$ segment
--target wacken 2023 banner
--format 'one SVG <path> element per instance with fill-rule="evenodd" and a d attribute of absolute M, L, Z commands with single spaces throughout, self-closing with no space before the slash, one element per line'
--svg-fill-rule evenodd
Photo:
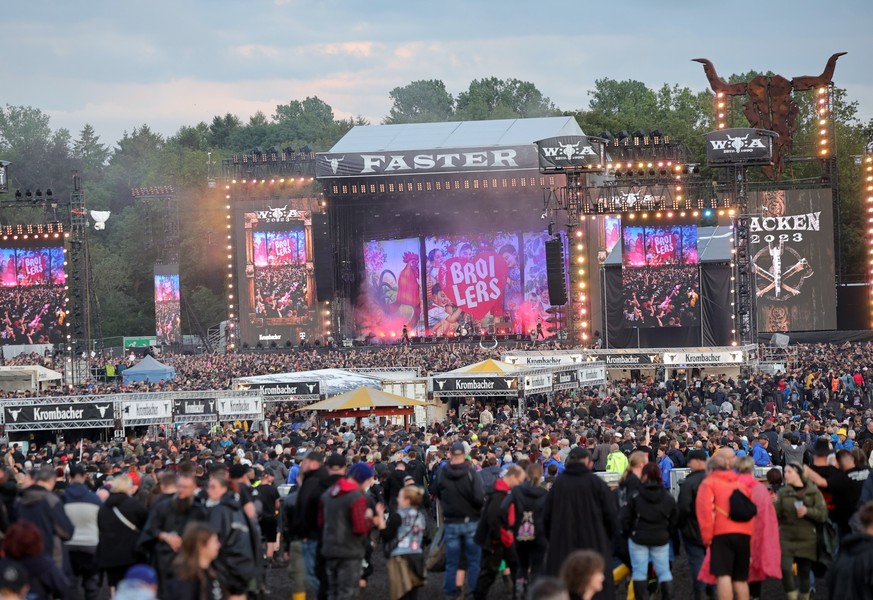
<path fill-rule="evenodd" d="M 835 274 L 832 191 L 829 189 L 759 191 L 750 195 L 750 232 L 759 332 L 775 332 L 830 330 L 836 328 Z"/>

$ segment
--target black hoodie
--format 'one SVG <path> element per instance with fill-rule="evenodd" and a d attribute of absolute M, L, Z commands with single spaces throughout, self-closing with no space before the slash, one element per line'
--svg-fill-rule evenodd
<path fill-rule="evenodd" d="M 484 503 L 484 490 L 481 477 L 475 471 L 470 463 L 465 462 L 457 464 L 448 463 L 439 471 L 435 488 L 435 496 L 440 499 L 443 509 L 443 514 L 447 523 L 462 521 L 466 519 L 473 521 L 478 520 Z"/>
<path fill-rule="evenodd" d="M 827 574 L 827 582 L 830 598 L 839 598 L 843 600 L 873 600 L 873 535 L 865 534 L 851 534 L 844 538 L 840 546 L 839 556 Z"/>
<path fill-rule="evenodd" d="M 543 520 L 543 512 L 547 491 L 544 487 L 532 485 L 528 480 L 514 488 L 504 504 L 515 502 L 515 513 L 514 534 L 518 534 L 518 528 L 524 519 L 525 513 L 531 513 L 533 517 L 535 544 L 546 545 L 545 528 Z M 504 510 L 502 514 L 507 514 L 508 510 Z"/>
<path fill-rule="evenodd" d="M 636 544 L 646 546 L 661 546 L 669 542 L 671 533 L 675 530 L 677 521 L 677 509 L 676 502 L 667 490 L 660 483 L 646 481 L 642 486 L 638 493 L 628 498 L 622 517 L 622 529 Z"/>

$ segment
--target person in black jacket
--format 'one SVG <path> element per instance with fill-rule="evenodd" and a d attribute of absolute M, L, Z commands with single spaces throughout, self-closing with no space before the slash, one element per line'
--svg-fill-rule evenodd
<path fill-rule="evenodd" d="M 616 502 L 606 483 L 592 472 L 591 454 L 586 449 L 578 447 L 572 449 L 568 455 L 564 473 L 557 477 L 545 500 L 543 515 L 544 530 L 549 542 L 545 565 L 545 574 L 554 576 L 559 574 L 561 565 L 566 557 L 575 549 L 592 549 L 607 557 L 612 556 L 613 538 L 618 530 Z M 604 589 L 594 597 L 600 600 L 610 600 L 615 596 L 611 565 L 606 565 Z"/>
<path fill-rule="evenodd" d="M 863 532 L 848 535 L 841 541 L 839 555 L 827 575 L 827 584 L 830 600 L 868 600 L 873 598 L 873 500 L 862 506 L 858 513 Z"/>
<path fill-rule="evenodd" d="M 62 501 L 56 494 L 52 493 L 56 480 L 56 475 L 54 469 L 45 464 L 31 475 L 34 483 L 23 490 L 16 509 L 17 518 L 26 520 L 35 524 L 42 534 L 44 553 L 49 556 L 62 571 L 67 571 L 67 563 L 66 552 L 63 542 L 71 539 L 74 532 L 74 526 L 66 514 Z"/>
<path fill-rule="evenodd" d="M 622 514 L 622 530 L 628 535 L 634 593 L 637 600 L 646 600 L 648 596 L 648 566 L 651 561 L 657 575 L 663 600 L 669 600 L 672 596 L 672 575 L 670 571 L 669 548 L 670 536 L 676 527 L 677 519 L 676 501 L 664 487 L 659 466 L 654 463 L 647 463 L 642 470 L 642 488 L 639 493 L 629 498 Z"/>
<path fill-rule="evenodd" d="M 438 472 L 434 486 L 434 494 L 440 501 L 443 513 L 446 556 L 446 566 L 443 589 L 444 596 L 451 598 L 457 596 L 458 590 L 455 579 L 459 564 L 462 544 L 467 563 L 468 589 L 475 589 L 479 573 L 481 554 L 481 548 L 475 543 L 474 538 L 484 500 L 484 491 L 481 479 L 466 458 L 466 450 L 462 442 L 454 442 L 451 447 L 451 461 Z"/>
<path fill-rule="evenodd" d="M 541 572 L 547 546 L 543 521 L 543 510 L 547 490 L 542 486 L 543 474 L 542 465 L 533 462 L 526 469 L 526 480 L 516 487 L 503 503 L 502 511 L 508 524 L 510 520 L 509 508 L 512 504 L 514 515 L 512 529 L 515 539 L 515 548 L 519 567 L 514 571 L 516 591 L 523 592 L 537 579 Z"/>
<path fill-rule="evenodd" d="M 97 549 L 97 564 L 106 572 L 108 584 L 113 590 L 123 578 L 128 568 L 141 561 L 142 557 L 137 550 L 137 543 L 148 516 L 148 511 L 139 500 L 131 496 L 134 486 L 129 475 L 121 475 L 113 479 L 111 493 L 99 510 L 97 518 L 99 537 Z"/>
<path fill-rule="evenodd" d="M 144 554 L 151 554 L 151 563 L 155 568 L 159 577 L 159 597 L 166 596 L 169 586 L 169 582 L 173 577 L 173 561 L 180 549 L 183 541 L 182 537 L 189 523 L 206 521 L 206 509 L 194 499 L 197 489 L 193 472 L 187 471 L 178 476 L 172 475 L 176 480 L 176 491 L 157 500 L 151 510 L 138 543 Z M 162 476 L 162 489 L 172 479 Z"/>
<path fill-rule="evenodd" d="M 514 539 L 511 529 L 517 518 L 514 505 L 510 504 L 506 521 L 510 528 L 504 528 L 501 516 L 501 507 L 514 488 L 525 480 L 525 471 L 517 465 L 506 466 L 503 476 L 495 482 L 494 489 L 487 499 L 473 540 L 482 548 L 482 560 L 480 573 L 474 591 L 475 600 L 487 600 L 489 591 L 498 574 L 501 564 L 504 560 L 512 572 L 517 562 L 511 551 Z"/>
<path fill-rule="evenodd" d="M 706 586 L 698 580 L 698 574 L 703 563 L 706 550 L 702 540 L 696 513 L 696 498 L 699 487 L 706 475 L 705 469 L 707 457 L 703 450 L 696 449 L 689 452 L 688 459 L 688 465 L 690 472 L 680 484 L 680 489 L 677 502 L 677 523 L 689 566 L 689 571 L 696 600 L 703 600 L 706 596 Z"/>
<path fill-rule="evenodd" d="M 260 552 L 260 540 L 253 540 L 249 519 L 245 514 L 236 493 L 231 488 L 231 484 L 224 471 L 216 471 L 211 476 L 207 487 L 208 499 L 207 504 L 209 524 L 217 534 L 221 546 L 219 554 L 214 564 L 223 588 L 227 590 L 230 600 L 245 600 L 247 592 L 256 589 L 258 572 L 255 552 Z"/>
<path fill-rule="evenodd" d="M 294 513 L 294 524 L 293 529 L 297 538 L 301 540 L 301 545 L 306 574 L 306 580 L 308 585 L 317 597 L 320 585 L 316 570 L 319 533 L 317 518 L 321 494 L 328 489 L 327 480 L 329 476 L 327 470 L 323 467 L 324 457 L 322 453 L 313 451 L 309 453 L 301 463 L 302 481 L 297 497 L 296 507 Z"/>

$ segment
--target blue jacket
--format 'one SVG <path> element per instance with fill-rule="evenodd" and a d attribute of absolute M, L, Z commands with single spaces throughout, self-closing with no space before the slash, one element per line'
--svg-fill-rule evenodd
<path fill-rule="evenodd" d="M 664 487 L 669 490 L 670 488 L 670 474 L 674 466 L 673 461 L 666 455 L 660 460 L 659 465 L 660 469 Z"/>
<path fill-rule="evenodd" d="M 772 465 L 772 461 L 770 456 L 766 449 L 760 444 L 756 443 L 753 448 L 752 455 L 755 465 L 760 467 Z"/>
<path fill-rule="evenodd" d="M 298 483 L 297 479 L 299 474 L 299 464 L 295 464 L 290 467 L 286 483 L 290 484 L 297 485 Z"/>
<path fill-rule="evenodd" d="M 543 470 L 547 475 L 549 465 L 554 464 L 557 466 L 558 471 L 558 475 L 562 474 L 565 468 L 564 464 L 557 460 L 552 456 L 547 460 L 543 462 Z"/>

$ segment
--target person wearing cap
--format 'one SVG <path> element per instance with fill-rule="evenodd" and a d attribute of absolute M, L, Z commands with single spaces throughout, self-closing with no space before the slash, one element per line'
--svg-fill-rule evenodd
<path fill-rule="evenodd" d="M 69 484 L 62 498 L 64 510 L 74 527 L 73 537 L 65 543 L 67 548 L 72 573 L 77 579 L 81 578 L 85 600 L 97 600 L 100 586 L 100 571 L 97 564 L 96 555 L 99 537 L 98 520 L 98 512 L 102 502 L 95 493 L 90 490 L 85 483 L 86 470 L 80 463 L 69 468 Z"/>
<path fill-rule="evenodd" d="M 704 600 L 706 596 L 706 586 L 698 580 L 698 574 L 704 559 L 706 549 L 701 538 L 700 527 L 695 510 L 696 500 L 700 485 L 706 475 L 706 467 L 707 457 L 705 451 L 695 448 L 688 453 L 687 461 L 689 472 L 679 485 L 679 492 L 677 503 L 678 526 L 683 546 L 686 552 L 695 600 Z"/>
<path fill-rule="evenodd" d="M 826 437 L 820 437 L 814 444 L 812 466 L 804 465 L 804 477 L 814 483 L 822 493 L 828 510 L 829 517 L 836 525 L 840 535 L 846 535 L 850 532 L 849 520 L 856 507 L 851 499 L 852 483 L 848 475 L 830 463 L 830 458 L 833 452 Z"/>
<path fill-rule="evenodd" d="M 467 562 L 468 589 L 475 589 L 480 569 L 481 547 L 475 543 L 474 538 L 485 497 L 482 479 L 466 459 L 466 448 L 462 442 L 456 441 L 450 446 L 450 462 L 440 469 L 433 486 L 435 495 L 440 502 L 445 523 L 444 528 L 446 555 L 446 567 L 442 594 L 448 598 L 455 598 L 459 592 L 456 580 L 462 545 Z"/>
<path fill-rule="evenodd" d="M 367 537 L 377 521 L 382 523 L 384 515 L 384 505 L 377 505 L 375 513 L 368 505 L 367 492 L 374 479 L 374 470 L 365 463 L 354 463 L 346 475 L 337 481 L 321 496 L 318 520 L 319 525 L 322 529 L 321 554 L 325 558 L 327 598 L 341 600 L 356 598 L 359 590 L 367 544 Z"/>
<path fill-rule="evenodd" d="M 841 427 L 837 432 L 838 441 L 834 445 L 834 451 L 844 450 L 852 451 L 855 447 L 855 442 L 850 438 L 846 427 Z"/>
<path fill-rule="evenodd" d="M 155 600 L 158 587 L 158 580 L 156 572 L 151 566 L 144 564 L 137 564 L 128 569 L 123 579 L 119 584 L 113 600 Z"/>
<path fill-rule="evenodd" d="M 607 484 L 592 472 L 593 462 L 587 449 L 576 447 L 569 453 L 564 473 L 555 479 L 553 486 L 546 496 L 543 512 L 543 523 L 545 535 L 549 542 L 546 558 L 544 574 L 558 576 L 562 562 L 573 550 L 588 549 L 597 551 L 604 557 L 612 557 L 613 541 L 619 530 L 618 525 L 617 505 Z M 612 598 L 614 586 L 611 563 L 606 574 L 602 598 Z"/>
<path fill-rule="evenodd" d="M 26 570 L 21 564 L 14 560 L 8 558 L 0 559 L 0 597 L 3 600 L 25 600 L 28 596 L 30 588 L 29 583 L 29 576 Z"/>
<path fill-rule="evenodd" d="M 136 498 L 132 497 L 134 486 L 130 476 L 126 474 L 116 477 L 113 481 L 110 495 L 100 508 L 98 514 L 99 539 L 97 551 L 97 563 L 106 573 L 107 583 L 113 590 L 123 578 L 127 570 L 138 562 L 137 542 L 148 517 L 148 511 Z"/>

